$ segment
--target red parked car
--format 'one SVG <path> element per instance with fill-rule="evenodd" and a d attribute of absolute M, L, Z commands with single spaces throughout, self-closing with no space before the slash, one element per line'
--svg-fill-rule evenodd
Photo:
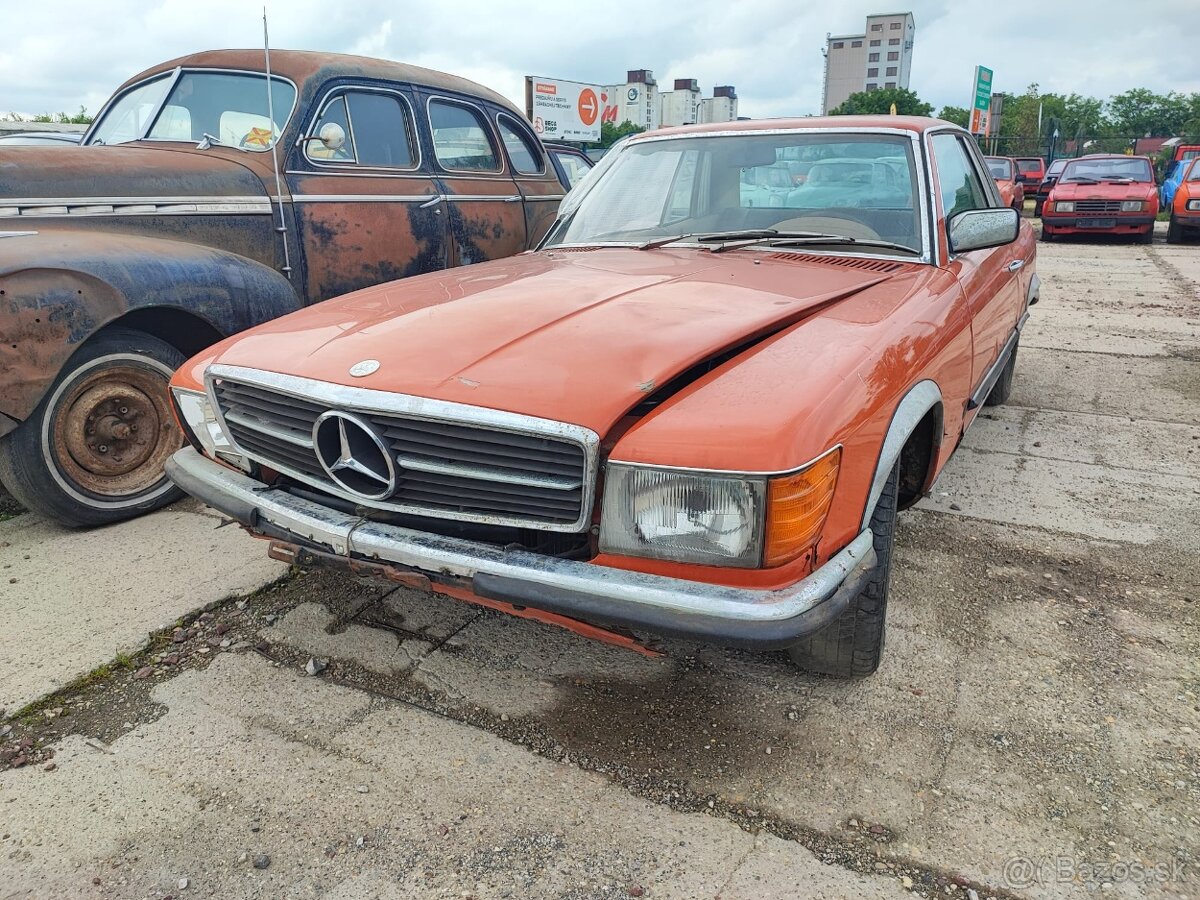
<path fill-rule="evenodd" d="M 1136 236 L 1144 243 L 1152 243 L 1154 222 L 1160 206 L 1151 161 L 1146 157 L 1098 154 L 1069 161 L 1044 203 L 1042 214 L 1042 240 L 1049 241 L 1060 235 L 1101 233 Z"/>
<path fill-rule="evenodd" d="M 1044 160 L 1039 157 L 1019 157 L 1015 159 L 1018 169 L 1018 179 L 1026 188 L 1028 192 L 1033 192 L 1045 177 L 1046 169 Z"/>
<path fill-rule="evenodd" d="M 1015 160 L 1011 158 L 987 156 L 985 160 L 991 175 L 995 181 L 1005 204 L 1021 212 L 1023 209 L 1025 197 L 1025 188 L 1018 178 L 1018 168 Z"/>

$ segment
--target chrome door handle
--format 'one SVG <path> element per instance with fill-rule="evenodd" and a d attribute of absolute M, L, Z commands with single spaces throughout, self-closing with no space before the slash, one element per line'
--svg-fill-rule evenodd
<path fill-rule="evenodd" d="M 1007 271 L 1011 272 L 1015 272 L 1021 269 L 1025 264 L 1024 260 L 1017 259 L 1010 262 L 1007 267 Z"/>
<path fill-rule="evenodd" d="M 431 208 L 441 203 L 444 198 L 440 195 L 436 195 L 426 202 L 420 204 L 418 208 L 423 209 Z"/>

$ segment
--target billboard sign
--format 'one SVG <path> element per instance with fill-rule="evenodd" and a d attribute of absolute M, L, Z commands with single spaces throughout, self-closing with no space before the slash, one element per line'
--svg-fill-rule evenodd
<path fill-rule="evenodd" d="M 975 70 L 974 93 L 972 105 L 970 110 L 969 131 L 974 134 L 982 134 L 986 132 L 987 128 L 988 115 L 991 103 L 993 70 L 982 66 L 976 66 Z"/>
<path fill-rule="evenodd" d="M 608 98 L 602 87 L 569 81 L 526 75 L 526 112 L 538 135 L 545 140 L 578 141 L 596 141 L 600 140 L 603 105 Z"/>

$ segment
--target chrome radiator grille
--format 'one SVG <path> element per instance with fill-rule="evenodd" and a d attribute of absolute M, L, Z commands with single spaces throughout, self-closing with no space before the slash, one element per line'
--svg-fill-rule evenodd
<path fill-rule="evenodd" d="M 1121 206 L 1121 200 L 1077 200 L 1075 206 L 1076 213 L 1115 213 L 1120 212 Z"/>
<path fill-rule="evenodd" d="M 209 390 L 230 438 L 249 458 L 307 484 L 365 506 L 416 515 L 564 531 L 581 531 L 589 525 L 599 439 L 585 428 L 494 411 L 263 373 L 269 384 L 216 374 L 222 367 L 212 367 Z M 347 489 L 330 477 L 328 445 L 314 443 L 315 425 L 332 411 L 368 428 L 390 459 L 395 478 L 382 497 L 366 496 Z"/>

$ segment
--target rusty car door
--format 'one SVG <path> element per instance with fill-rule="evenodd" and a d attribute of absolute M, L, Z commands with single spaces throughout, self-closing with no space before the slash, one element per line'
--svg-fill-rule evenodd
<path fill-rule="evenodd" d="M 316 302 L 371 285 L 450 266 L 447 214 L 440 203 L 442 190 L 421 148 L 412 95 L 408 90 L 341 84 L 328 89 L 309 120 L 301 142 L 293 151 L 287 174 L 307 277 L 306 302 Z M 340 127 L 345 143 L 331 147 L 316 137 L 329 123 Z"/>
<path fill-rule="evenodd" d="M 495 116 L 496 126 L 504 146 L 508 165 L 523 199 L 528 245 L 536 246 L 554 222 L 558 207 L 567 190 L 560 181 L 547 151 L 526 124 L 505 112 L 497 112 Z"/>
<path fill-rule="evenodd" d="M 523 197 L 507 165 L 498 140 L 481 106 L 471 101 L 434 94 L 425 94 L 424 99 L 430 130 L 432 149 L 449 221 L 452 265 L 462 265 L 510 256 L 525 250 L 528 245 Z"/>
<path fill-rule="evenodd" d="M 999 356 L 1017 324 L 1023 304 L 1018 273 L 1025 261 L 1014 258 L 1017 243 L 995 248 L 969 251 L 948 256 L 948 267 L 957 277 L 967 297 L 972 319 L 971 327 L 973 348 L 972 386 L 980 385 Z M 946 241 L 947 225 L 954 215 L 969 209 L 989 208 L 995 205 L 972 154 L 958 132 L 942 132 L 930 136 L 930 149 L 936 166 L 935 199 L 940 205 L 942 241 Z"/>

